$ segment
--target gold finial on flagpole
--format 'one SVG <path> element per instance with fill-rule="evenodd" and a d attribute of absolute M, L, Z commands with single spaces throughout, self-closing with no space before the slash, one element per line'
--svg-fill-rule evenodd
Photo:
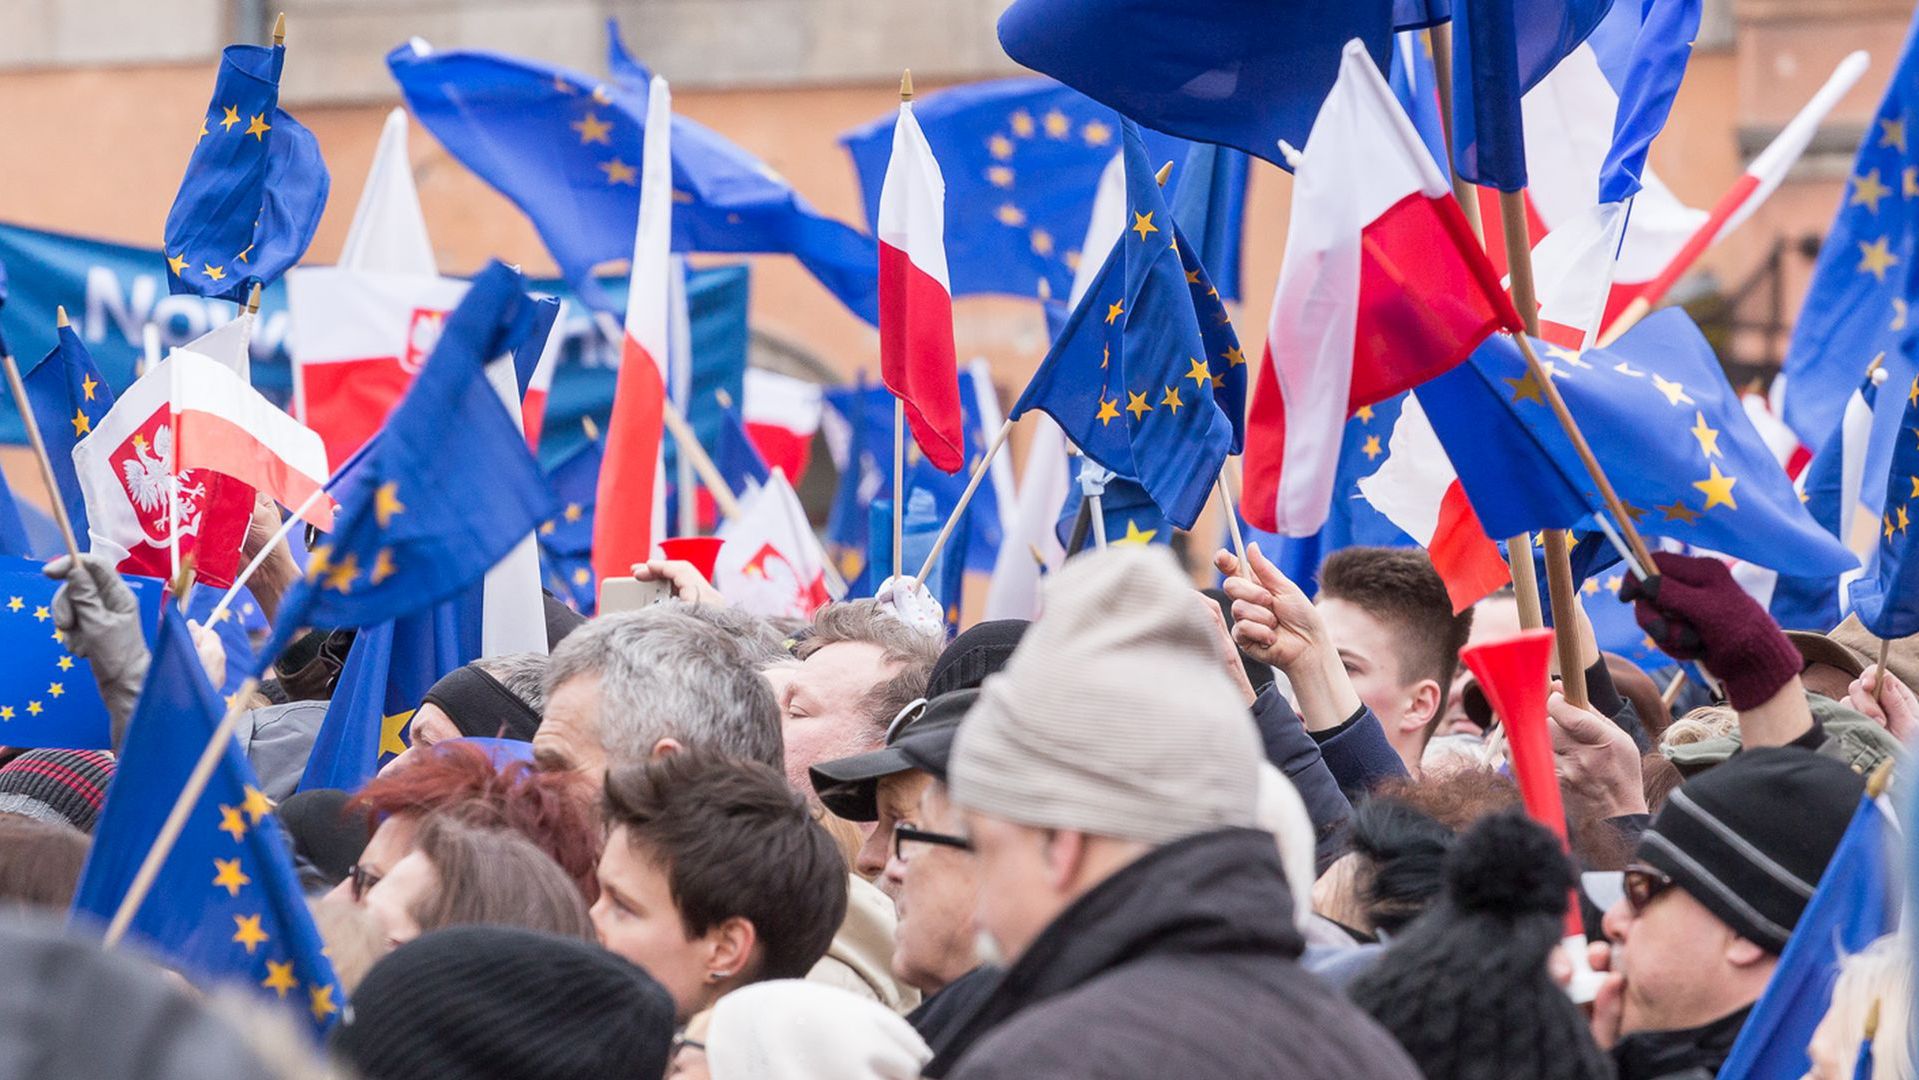
<path fill-rule="evenodd" d="M 1156 181 L 1159 186 L 1163 187 L 1169 178 L 1174 164 L 1169 160 L 1159 169 L 1156 175 Z"/>
<path fill-rule="evenodd" d="M 260 308 L 262 293 L 262 286 L 257 283 L 252 286 L 246 305 L 246 312 L 250 315 L 257 315 Z"/>
<path fill-rule="evenodd" d="M 279 12 L 273 30 L 273 45 L 278 46 L 284 46 L 286 30 L 286 17 L 284 12 Z"/>
<path fill-rule="evenodd" d="M 900 98 L 902 102 L 909 102 L 913 100 L 914 96 L 913 84 L 910 69 L 904 69 L 900 86 Z"/>
<path fill-rule="evenodd" d="M 70 321 L 63 305 L 56 307 L 56 328 L 63 329 L 70 327 Z"/>

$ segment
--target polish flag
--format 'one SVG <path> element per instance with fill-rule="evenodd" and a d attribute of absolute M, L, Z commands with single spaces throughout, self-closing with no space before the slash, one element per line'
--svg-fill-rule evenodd
<path fill-rule="evenodd" d="M 745 375 L 742 420 L 749 438 L 769 468 L 781 469 L 788 477 L 804 477 L 814 438 L 820 426 L 823 410 L 822 390 L 818 384 L 758 368 L 749 368 Z"/>
<path fill-rule="evenodd" d="M 1485 596 L 1511 581 L 1509 569 L 1496 544 L 1487 536 L 1465 494 L 1454 469 L 1416 396 L 1406 397 L 1389 442 L 1387 458 L 1373 474 L 1358 481 L 1359 492 L 1382 514 L 1426 549 L 1450 596 L 1455 613 L 1463 612 Z"/>
<path fill-rule="evenodd" d="M 944 182 L 909 100 L 902 102 L 894 133 L 893 149 L 881 189 L 877 225 L 879 248 L 879 319 L 882 375 L 885 385 L 901 403 L 914 438 L 927 460 L 946 473 L 958 472 L 964 462 L 963 418 L 954 341 L 951 289 L 944 246 Z"/>
<path fill-rule="evenodd" d="M 563 330 L 567 313 L 566 302 L 561 300 L 559 309 L 530 379 L 521 404 L 522 426 L 530 449 L 537 451 L 543 428 L 544 416 L 555 369 L 559 361 L 565 338 Z"/>
<path fill-rule="evenodd" d="M 1248 520 L 1262 530 L 1302 536 L 1319 531 L 1328 514 L 1344 423 L 1354 410 L 1393 396 L 1455 366 L 1495 329 L 1518 329 L 1520 322 L 1430 153 L 1363 47 L 1356 40 L 1345 47 L 1338 79 L 1322 107 L 1296 169 L 1286 254 L 1271 310 L 1266 353 L 1248 414 L 1244 506 Z"/>
<path fill-rule="evenodd" d="M 725 520 L 717 535 L 724 541 L 715 562 L 711 581 L 733 606 L 758 616 L 806 619 L 830 599 L 825 582 L 826 556 L 797 497 L 782 471 L 775 467 L 766 483 L 742 500 L 739 514 Z"/>
<path fill-rule="evenodd" d="M 665 484 L 662 470 L 666 369 L 669 353 L 669 308 L 672 177 L 670 92 L 665 79 L 654 75 L 649 88 L 638 218 L 622 344 L 621 360 L 597 490 L 593 542 L 593 566 L 597 580 L 630 576 L 633 564 L 650 559 L 656 539 L 665 537 Z"/>
<path fill-rule="evenodd" d="M 199 581 L 218 588 L 231 585 L 258 488 L 318 528 L 331 529 L 334 507 L 329 497 L 313 499 L 328 475 L 321 438 L 264 398 L 226 365 L 195 352 L 176 350 L 121 394 L 116 404 L 72 450 L 88 513 L 93 550 L 111 558 L 122 572 L 165 578 L 171 573 L 176 545 L 181 560 L 193 556 Z"/>

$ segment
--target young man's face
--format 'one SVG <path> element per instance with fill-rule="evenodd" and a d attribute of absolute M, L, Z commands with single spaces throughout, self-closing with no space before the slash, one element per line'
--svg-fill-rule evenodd
<path fill-rule="evenodd" d="M 1415 774 L 1425 742 L 1425 731 L 1439 700 L 1437 683 L 1430 679 L 1403 680 L 1405 660 L 1394 629 L 1365 609 L 1351 602 L 1322 595 L 1315 604 L 1338 651 L 1359 699 L 1377 715 L 1387 738 Z"/>
<path fill-rule="evenodd" d="M 589 912 L 604 948 L 644 968 L 673 995 L 682 1022 L 705 1006 L 709 981 L 708 952 L 704 940 L 688 938 L 679 909 L 673 901 L 667 868 L 636 850 L 625 827 L 611 829 L 597 872 L 602 893 Z"/>

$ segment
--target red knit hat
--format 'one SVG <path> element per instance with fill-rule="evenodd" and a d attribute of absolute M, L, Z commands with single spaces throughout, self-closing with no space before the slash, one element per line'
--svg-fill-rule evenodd
<path fill-rule="evenodd" d="M 0 813 L 11 813 L 43 821 L 63 822 L 89 834 L 93 829 L 115 769 L 114 755 L 101 750 L 38 749 L 28 751 L 0 766 Z"/>

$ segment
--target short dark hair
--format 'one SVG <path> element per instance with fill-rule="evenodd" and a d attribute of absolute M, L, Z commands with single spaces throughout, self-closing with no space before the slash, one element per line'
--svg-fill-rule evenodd
<path fill-rule="evenodd" d="M 848 892 L 846 863 L 828 833 L 815 821 L 805 800 L 789 788 L 782 776 L 765 764 L 684 750 L 612 769 L 605 783 L 607 828 L 625 827 L 634 850 L 663 869 L 689 939 L 737 916 L 752 923 L 761 951 L 750 981 L 803 977 L 825 953 L 845 917 Z"/>
<path fill-rule="evenodd" d="M 64 822 L 37 820 L 9 813 L 0 813 L 0 914 L 31 911 L 58 912 L 66 910 L 70 905 L 89 850 L 89 837 Z"/>
<path fill-rule="evenodd" d="M 1319 572 L 1319 595 L 1352 603 L 1389 626 L 1397 645 L 1397 666 L 1402 683 L 1430 677 L 1438 683 L 1442 696 L 1435 716 L 1443 714 L 1460 653 L 1471 633 L 1472 608 L 1455 615 L 1449 594 L 1425 551 L 1409 548 L 1351 547 L 1335 552 L 1322 563 Z"/>

